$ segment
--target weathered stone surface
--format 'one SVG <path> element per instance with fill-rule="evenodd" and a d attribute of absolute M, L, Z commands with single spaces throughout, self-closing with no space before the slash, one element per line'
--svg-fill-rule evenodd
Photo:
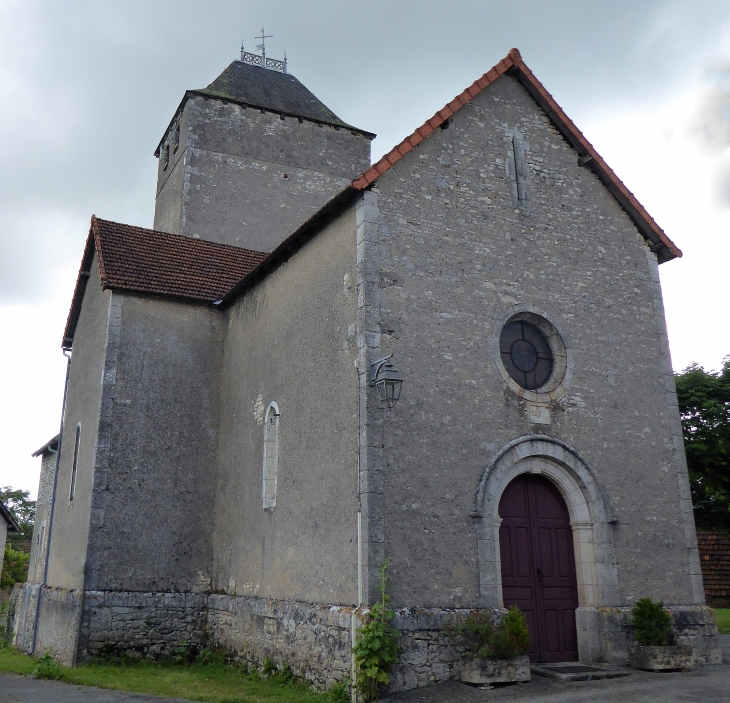
<path fill-rule="evenodd" d="M 482 684 L 520 682 L 529 681 L 531 677 L 529 657 L 525 655 L 512 659 L 499 659 L 471 658 L 466 660 L 462 667 L 461 676 L 461 682 L 478 685 Z"/>
<path fill-rule="evenodd" d="M 179 642 L 221 645 L 254 662 L 269 656 L 322 686 L 349 675 L 357 606 L 377 599 L 377 569 L 388 556 L 402 655 L 391 679 L 394 690 L 460 677 L 463 652 L 443 634 L 443 626 L 466 609 L 502 606 L 498 514 L 482 515 L 519 471 L 571 479 L 561 486 L 571 515 L 578 586 L 580 659 L 625 663 L 632 636 L 628 610 L 638 597 L 662 598 L 672 611 L 680 643 L 691 645 L 698 661 L 717 661 L 714 621 L 703 607 L 691 505 L 654 253 L 614 199 L 513 77 L 505 76 L 468 102 L 452 119 L 393 165 L 370 190 L 339 201 L 306 240 L 226 308 L 103 290 L 95 263 L 77 327 L 61 456 L 48 587 L 65 589 L 63 597 L 39 597 L 41 577 L 23 590 L 18 638 L 32 646 L 34 622 L 60 631 L 40 634 L 38 641 L 74 643 L 81 607 L 69 592 L 86 590 L 78 646 L 83 657 L 113 650 L 163 657 Z M 351 178 L 367 154 L 361 136 L 197 98 L 187 102 L 167 171 L 161 164 L 157 227 L 256 248 L 271 248 Z M 539 314 L 561 334 L 560 382 L 543 392 L 516 389 L 500 368 L 499 329 L 514 315 Z M 262 509 L 263 412 L 272 400 L 280 407 L 276 508 Z M 370 385 L 371 362 L 390 352 L 405 381 L 399 406 L 386 413 Z M 477 505 L 479 490 L 502 457 L 513 472 Z M 77 494 L 69 506 L 73 436 L 81 424 Z"/>
<path fill-rule="evenodd" d="M 645 646 L 634 644 L 629 647 L 629 665 L 633 668 L 652 671 L 675 670 L 689 670 L 695 665 L 691 646 L 681 644 L 670 646 Z"/>
<path fill-rule="evenodd" d="M 329 125 L 319 124 L 201 96 L 188 99 L 179 118 L 181 137 L 178 149 L 173 146 L 169 163 L 160 160 L 154 225 L 156 229 L 262 251 L 270 251 L 370 164 L 370 140 L 361 134 Z"/>

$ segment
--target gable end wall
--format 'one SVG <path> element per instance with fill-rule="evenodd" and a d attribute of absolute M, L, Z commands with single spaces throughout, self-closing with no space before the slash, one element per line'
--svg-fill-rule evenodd
<path fill-rule="evenodd" d="M 435 132 L 378 179 L 376 191 L 381 215 L 382 353 L 394 352 L 393 362 L 406 378 L 401 401 L 385 422 L 385 555 L 393 558 L 394 599 L 399 606 L 476 607 L 480 602 L 476 525 L 471 517 L 477 484 L 489 460 L 510 440 L 536 432 L 553 436 L 576 448 L 595 470 L 618 522 L 613 532 L 621 603 L 647 595 L 673 603 L 696 603 L 694 528 L 683 503 L 686 478 L 673 426 L 677 421 L 655 261 L 632 222 L 591 172 L 577 166 L 577 156 L 515 79 L 503 76 L 461 109 L 446 130 Z M 525 401 L 506 386 L 493 359 L 494 338 L 511 311 L 530 305 L 545 314 L 562 333 L 573 357 L 572 379 L 565 395 L 549 403 L 550 425 L 530 423 Z M 515 164 L 514 139 L 521 145 Z"/>

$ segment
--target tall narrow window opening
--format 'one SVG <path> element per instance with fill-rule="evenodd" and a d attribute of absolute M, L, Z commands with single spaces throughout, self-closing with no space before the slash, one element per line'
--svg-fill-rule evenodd
<path fill-rule="evenodd" d="M 80 440 L 80 425 L 77 425 L 75 436 L 73 459 L 71 476 L 69 500 L 73 501 L 75 493 L 76 480 L 77 474 L 78 457 Z"/>
<path fill-rule="evenodd" d="M 181 129 L 179 121 L 175 127 L 173 141 L 174 149 L 175 154 L 179 148 L 180 144 Z"/>
<path fill-rule="evenodd" d="M 277 472 L 279 450 L 278 445 L 280 415 L 278 405 L 273 401 L 268 407 L 265 417 L 263 465 L 263 480 L 262 493 L 264 509 L 273 509 L 276 504 Z"/>

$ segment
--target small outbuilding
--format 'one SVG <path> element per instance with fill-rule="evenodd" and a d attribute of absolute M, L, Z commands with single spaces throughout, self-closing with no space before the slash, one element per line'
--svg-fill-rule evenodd
<path fill-rule="evenodd" d="M 2 568 L 2 563 L 1 558 L 5 551 L 7 537 L 7 533 L 10 532 L 20 533 L 22 531 L 14 517 L 5 505 L 0 500 L 0 571 Z"/>

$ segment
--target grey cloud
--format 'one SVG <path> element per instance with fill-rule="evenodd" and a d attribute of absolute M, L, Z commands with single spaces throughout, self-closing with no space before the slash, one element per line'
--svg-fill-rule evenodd
<path fill-rule="evenodd" d="M 533 70 L 579 124 L 598 112 L 658 99 L 699 69 L 702 58 L 713 51 L 730 16 L 727 4 L 708 0 L 698 10 L 683 2 L 616 0 L 611 3 L 588 3 L 582 0 L 504 2 L 459 0 L 450 2 L 373 0 L 367 3 L 213 0 L 207 3 L 169 0 L 100 3 L 95 0 L 29 0 L 5 4 L 0 11 L 0 129 L 3 135 L 0 170 L 0 302 L 58 295 L 53 271 L 71 270 L 78 264 L 91 213 L 144 226 L 152 225 L 156 164 L 152 153 L 185 88 L 204 87 L 236 56 L 242 36 L 250 49 L 262 24 L 275 36 L 267 44 L 270 56 L 288 54 L 292 71 L 343 119 L 381 135 L 374 144 L 374 156 L 393 145 L 517 45 Z"/>

